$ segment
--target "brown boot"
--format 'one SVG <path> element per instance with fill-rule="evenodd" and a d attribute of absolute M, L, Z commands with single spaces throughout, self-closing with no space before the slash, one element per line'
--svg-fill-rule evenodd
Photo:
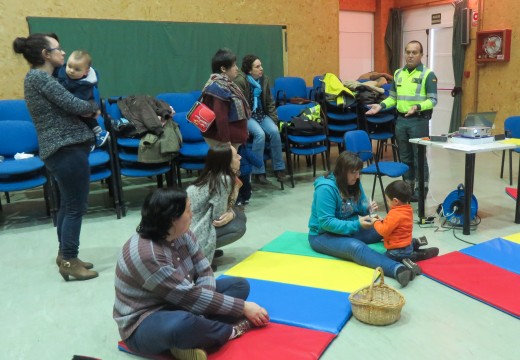
<path fill-rule="evenodd" d="M 89 270 L 82 266 L 81 261 L 77 258 L 73 258 L 75 259 L 62 260 L 61 265 L 60 263 L 59 271 L 64 280 L 69 281 L 69 276 L 73 276 L 77 280 L 86 280 L 94 278 L 98 276 L 98 273 L 95 271 Z"/>
<path fill-rule="evenodd" d="M 87 269 L 91 269 L 95 266 L 92 263 L 88 262 L 83 262 L 83 261 L 79 259 L 79 260 L 82 264 L 83 267 Z M 59 251 L 57 256 L 56 259 L 56 265 L 59 267 L 63 258 L 63 256 L 62 252 Z"/>

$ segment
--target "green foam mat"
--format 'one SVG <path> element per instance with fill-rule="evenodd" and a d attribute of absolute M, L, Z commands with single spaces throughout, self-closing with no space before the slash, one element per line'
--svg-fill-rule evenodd
<path fill-rule="evenodd" d="M 335 257 L 323 254 L 317 252 L 312 249 L 308 241 L 308 234 L 299 232 L 287 231 L 260 249 L 262 251 L 280 253 L 297 255 L 331 259 L 338 259 Z M 373 250 L 380 253 L 385 253 L 386 251 L 382 242 L 379 243 L 367 245 Z"/>

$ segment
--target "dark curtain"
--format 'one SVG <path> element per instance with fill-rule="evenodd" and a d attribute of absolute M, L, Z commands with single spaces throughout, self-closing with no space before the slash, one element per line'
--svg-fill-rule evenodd
<path fill-rule="evenodd" d="M 461 44 L 462 34 L 462 9 L 467 8 L 467 0 L 462 0 L 455 5 L 453 24 L 452 55 L 453 71 L 454 73 L 455 87 L 452 91 L 452 95 L 454 99 L 450 123 L 449 132 L 457 131 L 461 125 L 462 95 L 462 83 L 464 67 L 466 46 Z"/>
<path fill-rule="evenodd" d="M 385 44 L 387 49 L 388 57 L 388 63 L 389 71 L 392 73 L 398 68 L 400 67 L 400 60 L 402 40 L 402 30 L 401 11 L 398 9 L 391 9 L 389 14 L 389 18 L 386 30 L 385 37 Z"/>

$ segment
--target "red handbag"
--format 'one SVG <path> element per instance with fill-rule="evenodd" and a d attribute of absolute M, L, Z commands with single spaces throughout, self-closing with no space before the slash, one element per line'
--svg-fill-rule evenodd
<path fill-rule="evenodd" d="M 214 112 L 208 107 L 200 101 L 196 101 L 186 116 L 187 120 L 192 123 L 202 132 L 206 132 L 213 123 L 216 117 Z"/>

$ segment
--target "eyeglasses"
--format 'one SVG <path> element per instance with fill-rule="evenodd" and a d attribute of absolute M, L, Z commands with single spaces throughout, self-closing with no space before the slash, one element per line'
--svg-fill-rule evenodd
<path fill-rule="evenodd" d="M 64 52 L 64 51 L 61 47 L 57 47 L 55 48 L 49 48 L 45 49 L 50 52 L 51 52 L 55 50 L 59 51 L 60 52 Z"/>

